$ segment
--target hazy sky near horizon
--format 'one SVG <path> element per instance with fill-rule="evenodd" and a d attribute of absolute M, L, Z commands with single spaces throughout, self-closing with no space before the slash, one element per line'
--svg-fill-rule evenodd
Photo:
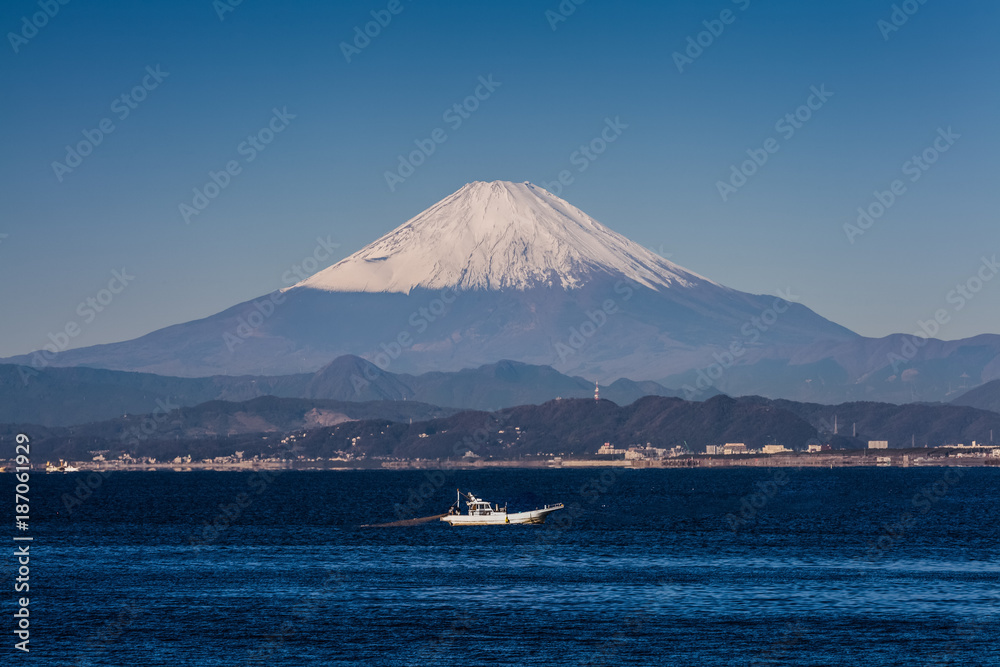
<path fill-rule="evenodd" d="M 38 350 L 70 322 L 80 326 L 70 348 L 129 339 L 166 326 L 200 318 L 288 285 L 287 274 L 316 253 L 332 265 L 472 180 L 528 181 L 547 187 L 606 225 L 697 273 L 739 290 L 764 294 L 786 289 L 818 313 L 868 337 L 911 332 L 943 308 L 950 317 L 937 336 L 947 340 L 1000 331 L 1000 279 L 988 261 L 1000 252 L 996 197 L 1000 4 L 995 2 L 726 0 L 710 2 L 398 2 L 305 2 L 181 0 L 165 3 L 12 1 L 0 7 L 0 81 L 5 97 L 0 168 L 0 357 Z M 400 181 L 385 178 L 405 156 L 431 141 L 435 150 Z M 621 132 L 599 155 L 579 150 L 599 138 L 609 119 Z M 203 201 L 194 193 L 212 182 L 210 172 L 225 186 Z M 380 17 L 384 23 L 367 42 L 356 35 Z M 877 214 L 856 228 L 860 206 Z M 478 91 L 470 112 L 452 110 Z M 969 294 L 959 310 L 954 292 L 960 284 Z M 111 296 L 99 311 L 82 303 Z M 554 187 L 564 170 L 573 181 Z"/>

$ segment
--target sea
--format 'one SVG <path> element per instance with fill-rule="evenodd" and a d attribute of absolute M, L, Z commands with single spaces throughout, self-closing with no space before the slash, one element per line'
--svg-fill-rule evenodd
<path fill-rule="evenodd" d="M 6 589 L 3 664 L 70 665 L 999 665 L 1000 654 L 1000 469 L 921 468 L 515 469 L 414 471 L 154 472 L 33 474 L 30 487 L 30 654 L 14 649 L 12 613 L 17 595 Z M 444 513 L 456 499 L 456 487 L 518 511 L 563 502 L 546 524 L 454 528 L 437 520 L 401 527 L 369 526 Z M 14 579 L 14 557 L 7 555 L 5 570 Z M 13 496 L 13 475 L 0 475 Z"/>

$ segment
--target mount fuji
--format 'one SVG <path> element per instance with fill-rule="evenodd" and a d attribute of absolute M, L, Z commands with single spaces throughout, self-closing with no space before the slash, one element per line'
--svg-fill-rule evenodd
<path fill-rule="evenodd" d="M 552 366 L 561 372 L 607 382 L 619 378 L 655 380 L 696 397 L 713 385 L 722 391 L 827 402 L 854 399 L 935 400 L 1000 376 L 1000 336 L 982 336 L 966 341 L 928 341 L 899 367 L 891 355 L 911 337 L 864 338 L 782 295 L 754 295 L 731 289 L 664 259 L 606 227 L 562 199 L 530 183 L 472 182 L 355 253 L 287 289 L 234 306 L 208 318 L 168 327 L 130 341 L 64 351 L 53 358 L 37 353 L 5 360 L 26 365 L 83 366 L 191 377 L 248 374 L 274 375 L 317 371 L 339 355 L 360 355 L 385 371 L 414 373 L 457 370 L 507 359 Z"/>
<path fill-rule="evenodd" d="M 651 289 L 678 287 L 691 288 L 704 284 L 719 286 L 660 257 L 606 227 L 567 202 L 530 183 L 476 182 L 469 184 L 365 248 L 297 285 L 332 292 L 411 292 L 415 289 L 473 291 L 527 290 L 538 287 L 579 288 L 597 278 L 611 276 L 629 280 Z"/>

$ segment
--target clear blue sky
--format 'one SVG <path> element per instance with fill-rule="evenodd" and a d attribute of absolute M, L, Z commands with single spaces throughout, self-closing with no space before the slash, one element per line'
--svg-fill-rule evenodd
<path fill-rule="evenodd" d="M 982 257 L 1000 253 L 997 214 L 999 3 L 927 1 L 895 31 L 879 30 L 879 20 L 891 21 L 892 1 L 585 2 L 552 28 L 558 0 L 453 3 L 403 0 L 387 26 L 348 62 L 340 47 L 390 2 L 285 2 L 245 0 L 221 19 L 212 0 L 68 2 L 37 31 L 23 26 L 42 10 L 37 1 L 11 0 L 0 9 L 0 83 L 4 96 L 0 167 L 0 356 L 37 350 L 70 321 L 81 325 L 71 347 L 128 339 L 164 326 L 201 317 L 286 285 L 281 276 L 315 250 L 319 236 L 340 244 L 326 265 L 351 253 L 471 180 L 550 181 L 567 168 L 575 179 L 560 194 L 603 223 L 694 271 L 741 290 L 764 294 L 787 288 L 815 311 L 867 336 L 909 331 L 948 304 L 947 293 L 977 273 Z M 944 339 L 1000 331 L 1000 278 L 988 283 L 940 332 Z M 438 127 L 448 136 L 412 175 L 390 192 L 383 174 Z M 242 171 L 187 225 L 177 208 L 232 159 Z M 843 227 L 897 178 L 907 187 L 880 219 L 849 243 Z M 780 149 L 725 202 L 716 184 L 771 137 Z M 115 126 L 76 168 L 57 175 L 53 164 L 106 118 Z M 914 183 L 902 169 L 947 127 L 960 136 Z M 267 126 L 276 107 L 296 116 L 251 163 L 239 144 Z M 679 73 L 674 55 L 727 8 L 731 22 Z M 628 126 L 583 172 L 573 152 L 599 135 L 608 117 Z M 442 114 L 475 91 L 479 76 L 501 84 L 455 129 Z M 774 123 L 808 101 L 812 85 L 834 93 L 788 138 Z M 135 279 L 89 322 L 77 305 L 97 296 L 122 267 Z M 147 86 L 132 109 L 119 99 L 145 80 Z M 159 81 L 147 74 L 158 67 L 168 75 Z"/>

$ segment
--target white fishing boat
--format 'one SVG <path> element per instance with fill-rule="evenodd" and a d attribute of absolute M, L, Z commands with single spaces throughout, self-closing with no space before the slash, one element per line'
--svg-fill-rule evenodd
<path fill-rule="evenodd" d="M 457 490 L 457 500 L 448 514 L 439 519 L 454 526 L 517 524 L 543 524 L 548 514 L 564 508 L 564 504 L 547 505 L 543 508 L 520 512 L 509 513 L 506 506 L 493 505 L 471 494 L 465 494 Z M 467 514 L 460 514 L 460 505 L 463 495 L 466 499 Z"/>

